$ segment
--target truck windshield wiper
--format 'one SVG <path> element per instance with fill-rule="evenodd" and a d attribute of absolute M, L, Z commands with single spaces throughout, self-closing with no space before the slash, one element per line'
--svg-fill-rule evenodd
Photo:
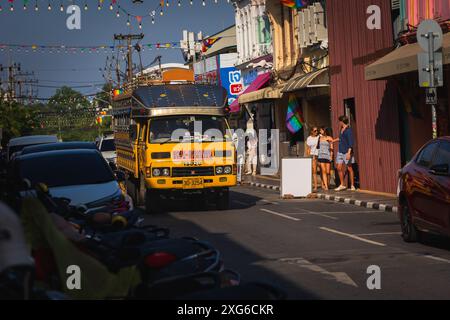
<path fill-rule="evenodd" d="M 161 142 L 160 141 L 160 145 L 165 144 L 173 140 L 171 139 L 173 138 L 169 138 L 165 140 Z"/>

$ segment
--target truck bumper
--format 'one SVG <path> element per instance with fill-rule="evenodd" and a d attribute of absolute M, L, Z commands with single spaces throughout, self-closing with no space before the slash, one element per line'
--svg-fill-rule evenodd
<path fill-rule="evenodd" d="M 180 190 L 190 191 L 193 190 L 201 190 L 215 188 L 224 188 L 229 187 L 236 186 L 237 182 L 237 179 L 235 175 L 223 175 L 219 176 L 197 177 L 189 177 L 177 178 L 167 177 L 147 178 L 145 179 L 147 188 L 151 189 Z M 187 187 L 184 182 L 185 179 L 201 179 L 201 184 L 196 185 L 192 185 Z"/>

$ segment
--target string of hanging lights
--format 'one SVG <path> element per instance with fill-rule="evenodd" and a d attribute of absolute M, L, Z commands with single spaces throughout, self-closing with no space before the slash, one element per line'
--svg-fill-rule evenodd
<path fill-rule="evenodd" d="M 131 20 L 135 19 L 138 24 L 139 29 L 142 29 L 142 23 L 144 19 L 148 18 L 152 24 L 155 24 L 155 19 L 158 10 L 160 16 L 164 16 L 164 10 L 170 7 L 170 0 L 160 0 L 159 3 L 154 10 L 150 10 L 147 14 L 136 14 L 132 13 L 119 4 L 119 0 L 97 0 L 97 11 L 101 11 L 105 5 L 105 2 L 109 2 L 109 11 L 115 11 L 116 18 L 120 18 L 122 15 L 127 18 L 126 25 L 131 27 Z M 59 5 L 59 12 L 65 12 L 65 2 L 70 3 L 66 6 L 76 5 L 76 0 L 34 0 L 34 11 L 39 12 L 39 3 L 47 3 L 47 11 L 52 11 L 56 7 L 55 3 Z M 22 2 L 23 6 L 23 10 L 28 10 L 30 0 L 6 0 L 9 4 L 9 11 L 14 13 L 15 9 L 14 3 Z M 86 0 L 78 0 L 84 4 L 82 8 L 86 11 L 89 10 L 88 1 Z M 174 2 L 176 1 L 178 7 L 182 7 L 182 0 L 171 0 Z M 206 0 L 201 0 L 202 6 L 206 7 Z M 194 5 L 194 0 L 190 0 L 189 1 L 190 6 Z M 0 12 L 4 11 L 0 0 Z M 210 0 L 217 4 L 219 0 Z M 225 0 L 229 3 L 230 3 L 230 0 Z M 200 2 L 200 0 L 195 0 L 196 1 Z"/>

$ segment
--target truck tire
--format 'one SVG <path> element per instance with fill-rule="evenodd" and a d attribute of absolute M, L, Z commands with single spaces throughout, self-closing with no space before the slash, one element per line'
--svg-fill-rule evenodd
<path fill-rule="evenodd" d="M 227 188 L 220 191 L 217 196 L 217 201 L 216 206 L 218 210 L 228 210 L 230 206 L 229 192 L 228 188 Z"/>
<path fill-rule="evenodd" d="M 146 190 L 145 201 L 145 212 L 148 214 L 154 214 L 162 212 L 162 203 L 161 198 L 159 194 L 156 190 L 148 189 Z"/>
<path fill-rule="evenodd" d="M 127 177 L 126 182 L 126 184 L 127 192 L 132 199 L 135 206 L 138 206 L 138 201 L 136 184 L 133 178 Z"/>
<path fill-rule="evenodd" d="M 145 203 L 146 195 L 146 191 L 147 189 L 145 183 L 145 179 L 143 175 L 141 173 L 139 181 L 137 184 L 136 190 L 137 200 L 138 206 L 145 206 L 146 202 Z"/>

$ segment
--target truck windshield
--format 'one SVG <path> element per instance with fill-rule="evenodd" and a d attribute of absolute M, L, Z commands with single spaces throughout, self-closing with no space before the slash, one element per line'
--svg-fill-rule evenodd
<path fill-rule="evenodd" d="M 226 123 L 224 117 L 206 116 L 171 116 L 152 119 L 150 122 L 149 139 L 150 143 L 164 143 L 174 141 L 178 142 L 183 141 L 191 141 L 194 137 L 198 137 L 202 141 L 222 141 L 230 139 Z"/>

